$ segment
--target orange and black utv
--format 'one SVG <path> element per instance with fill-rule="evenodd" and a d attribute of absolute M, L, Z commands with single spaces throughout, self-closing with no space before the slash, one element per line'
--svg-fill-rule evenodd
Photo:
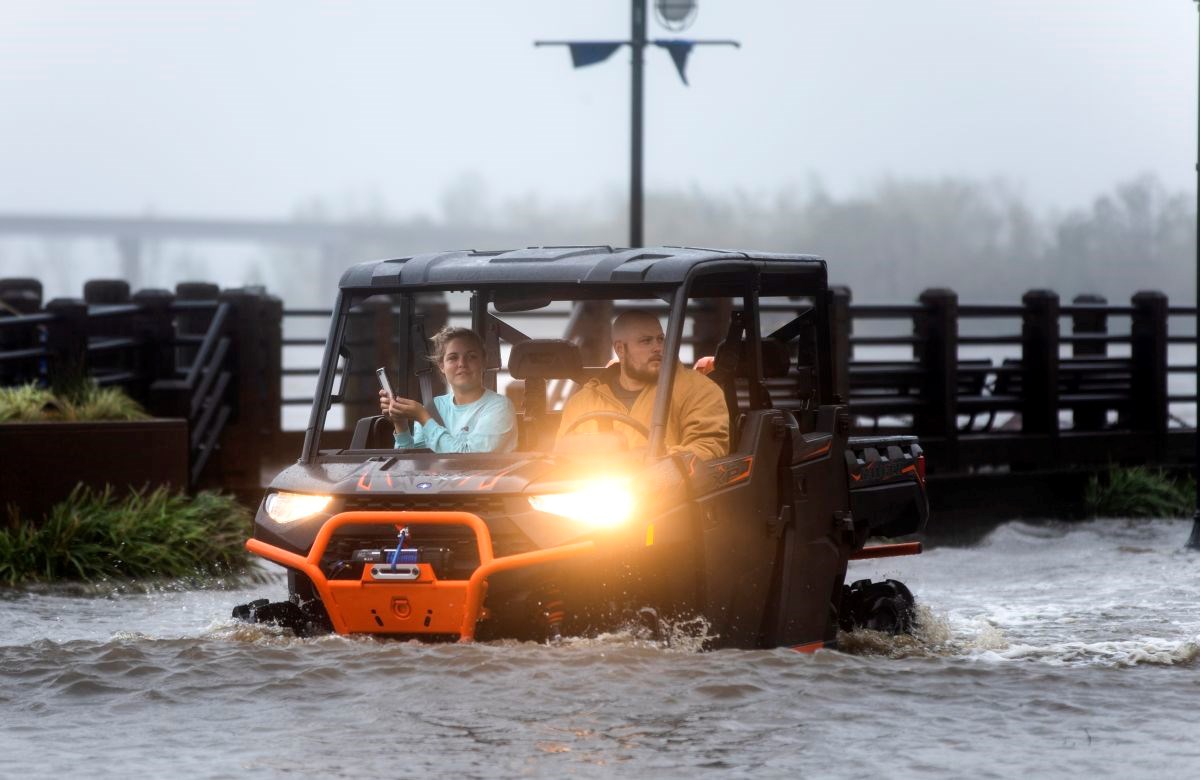
<path fill-rule="evenodd" d="M 633 623 L 658 628 L 668 621 L 702 618 L 711 647 L 829 647 L 843 626 L 904 630 L 912 620 L 912 596 L 898 581 L 844 583 L 849 559 L 919 552 L 919 542 L 899 540 L 922 531 L 928 513 L 922 452 L 914 437 L 850 439 L 847 400 L 837 392 L 837 361 L 825 261 L 814 256 L 676 248 L 576 247 L 424 254 L 356 265 L 343 275 L 300 460 L 274 478 L 257 513 L 250 551 L 287 569 L 289 597 L 281 602 L 258 601 L 235 608 L 235 617 L 282 624 L 299 633 L 327 631 L 469 641 L 508 638 L 537 641 L 606 631 Z M 483 335 L 488 361 L 485 383 L 519 400 L 516 452 L 447 454 L 392 447 L 391 425 L 377 414 L 375 368 L 384 367 L 401 394 L 429 403 L 438 385 L 427 358 L 425 332 L 449 317 Z M 608 324 L 613 314 L 631 306 L 658 312 L 665 321 L 664 356 L 650 428 L 622 414 L 606 413 L 600 432 L 558 429 L 562 405 L 577 387 L 601 371 L 609 355 Z M 674 374 L 708 362 L 729 406 L 730 455 L 706 462 L 668 452 L 664 439 Z M 638 428 L 647 446 L 635 447 L 611 425 Z M 865 546 L 871 537 L 890 537 L 890 543 Z"/>

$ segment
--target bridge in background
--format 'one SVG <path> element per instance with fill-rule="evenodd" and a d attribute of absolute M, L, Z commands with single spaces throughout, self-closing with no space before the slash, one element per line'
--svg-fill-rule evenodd
<path fill-rule="evenodd" d="M 436 250 L 462 242 L 461 231 L 452 231 L 422 220 L 408 222 L 295 220 L 245 220 L 141 217 L 109 217 L 90 215 L 56 216 L 0 213 L 0 238 L 63 239 L 87 239 L 111 242 L 119 259 L 119 276 L 136 288 L 144 285 L 147 247 L 160 242 L 247 244 L 296 247 L 314 250 L 320 258 L 321 277 L 326 289 L 334 288 L 350 258 L 366 258 L 385 255 L 397 246 L 405 246 L 407 251 Z M 518 237 L 501 230 L 479 228 L 472 231 L 471 238 L 482 245 L 506 246 L 519 244 Z"/>

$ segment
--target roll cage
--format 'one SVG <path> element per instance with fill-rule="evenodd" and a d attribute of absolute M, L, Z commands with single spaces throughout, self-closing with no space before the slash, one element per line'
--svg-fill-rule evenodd
<path fill-rule="evenodd" d="M 668 281 L 599 281 L 546 279 L 538 274 L 500 280 L 405 283 L 403 272 L 382 280 L 378 267 L 392 260 L 357 266 L 346 273 L 338 294 L 300 461 L 311 464 L 319 455 L 319 443 L 331 405 L 344 401 L 347 379 L 352 373 L 373 375 L 374 365 L 355 365 L 347 341 L 351 318 L 366 300 L 383 296 L 391 298 L 400 336 L 392 338 L 400 386 L 395 390 L 408 397 L 419 397 L 432 366 L 426 359 L 428 302 L 450 292 L 469 294 L 470 327 L 483 337 L 488 358 L 484 385 L 495 391 L 501 363 L 501 344 L 514 345 L 532 338 L 504 317 L 530 313 L 554 302 L 572 302 L 571 322 L 577 319 L 585 303 L 652 302 L 667 309 L 664 356 L 650 428 L 649 455 L 662 456 L 672 388 L 689 313 L 705 301 L 728 301 L 731 312 L 721 345 L 729 345 L 724 367 L 730 387 L 744 380 L 747 409 L 770 408 L 774 402 L 765 384 L 771 373 L 764 366 L 763 340 L 788 345 L 806 331 L 814 338 L 809 359 L 814 362 L 812 397 L 804 402 L 805 408 L 833 402 L 834 372 L 827 283 L 823 260 L 803 256 L 754 258 L 741 254 L 693 263 Z M 770 295 L 809 300 L 806 306 L 797 305 L 795 317 L 763 336 L 759 298 L 765 289 Z M 727 389 L 726 399 L 740 397 Z"/>

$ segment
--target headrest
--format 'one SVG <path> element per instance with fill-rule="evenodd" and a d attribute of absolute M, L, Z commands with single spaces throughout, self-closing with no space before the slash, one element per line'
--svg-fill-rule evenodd
<path fill-rule="evenodd" d="M 761 349 L 764 378 L 772 378 L 787 377 L 791 360 L 787 344 L 776 339 L 764 338 L 761 342 Z M 749 345 L 744 342 L 740 342 L 741 349 L 735 376 L 745 378 L 749 376 Z M 735 347 L 739 346 L 738 341 L 730 346 L 725 340 L 718 344 L 716 362 L 718 366 L 722 363 L 722 353 L 730 350 L 731 346 Z"/>
<path fill-rule="evenodd" d="M 583 372 L 582 356 L 578 345 L 566 340 L 556 339 L 531 339 L 514 345 L 509 356 L 509 374 L 516 379 L 571 379 L 579 377 Z"/>

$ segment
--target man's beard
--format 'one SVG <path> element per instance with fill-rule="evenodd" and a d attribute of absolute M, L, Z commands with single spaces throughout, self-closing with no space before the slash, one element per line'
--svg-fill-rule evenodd
<path fill-rule="evenodd" d="M 651 368 L 648 362 L 645 368 L 641 368 L 626 364 L 624 367 L 625 371 L 630 378 L 643 383 L 652 384 L 658 380 L 659 368 Z"/>

